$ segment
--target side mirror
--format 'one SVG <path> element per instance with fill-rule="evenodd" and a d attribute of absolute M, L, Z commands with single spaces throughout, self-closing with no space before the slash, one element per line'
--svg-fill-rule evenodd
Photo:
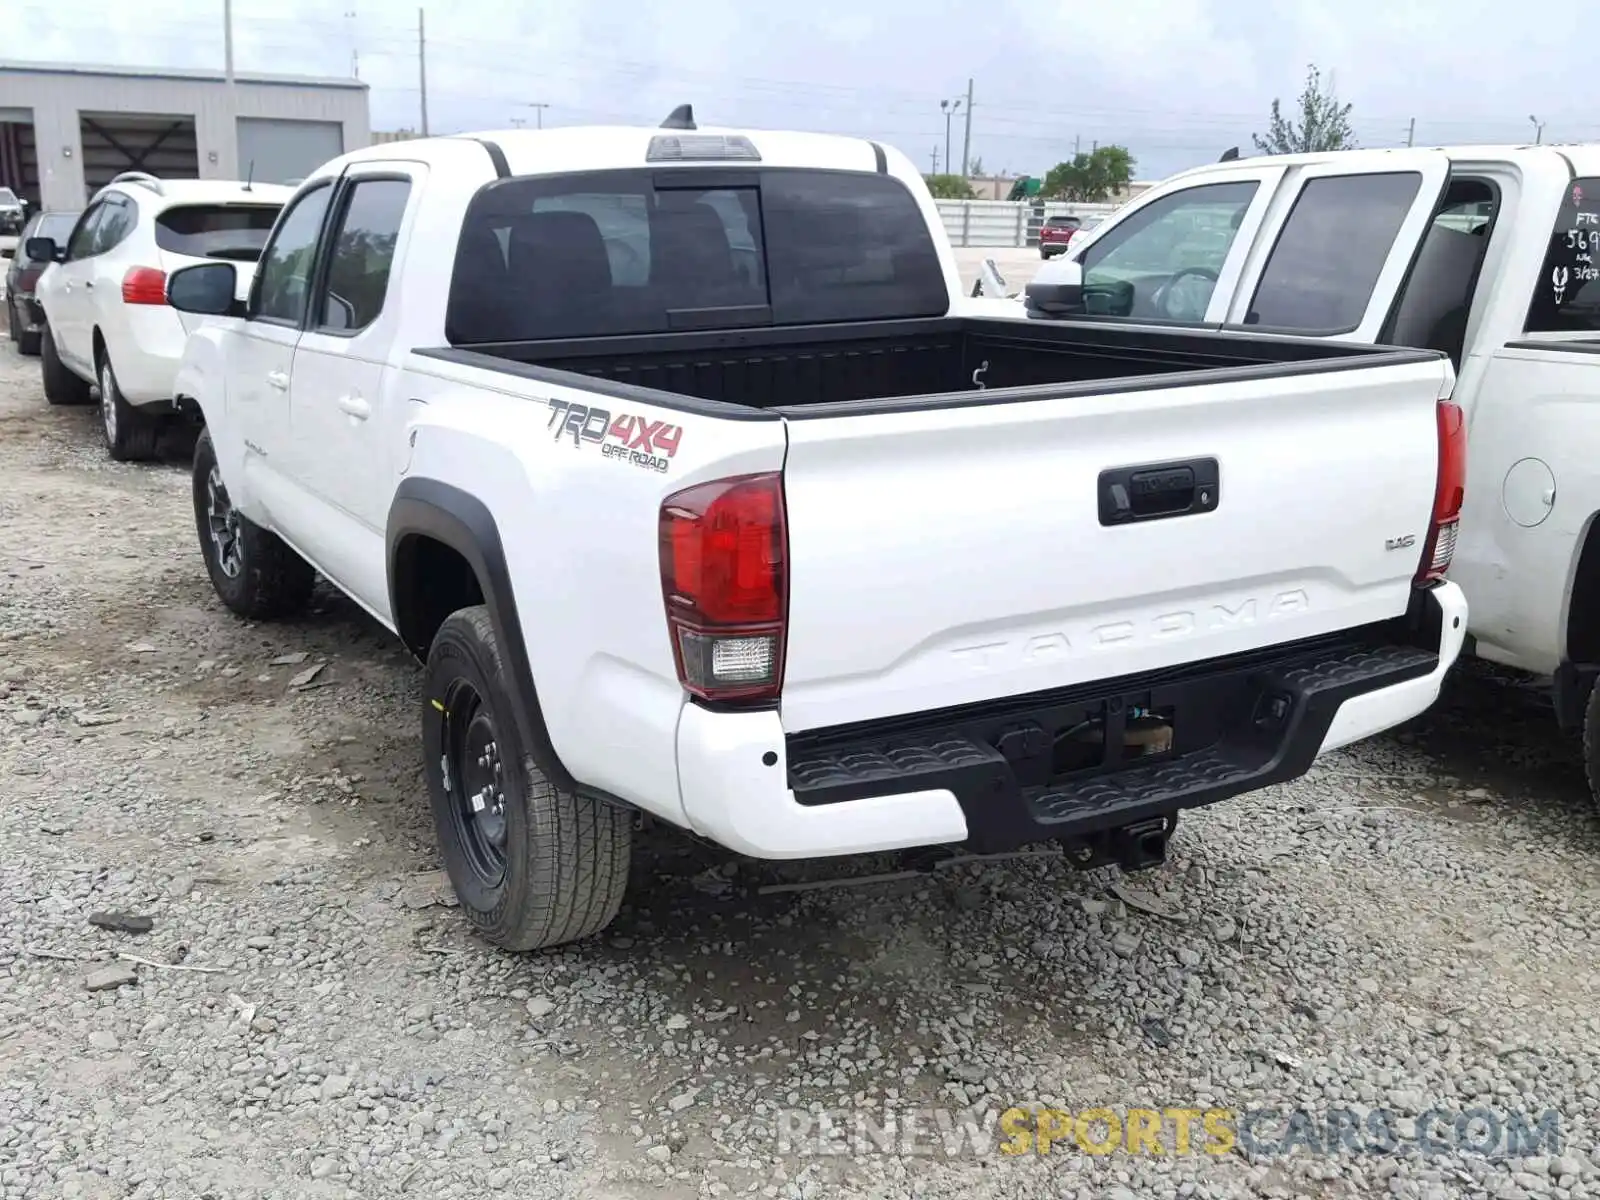
<path fill-rule="evenodd" d="M 180 312 L 210 316 L 243 316 L 244 305 L 236 299 L 237 273 L 233 263 L 219 262 L 193 265 L 174 272 L 167 281 L 167 302 Z"/>
<path fill-rule="evenodd" d="M 58 262 L 64 260 L 64 254 L 53 238 L 35 236 L 28 238 L 24 244 L 24 255 L 35 262 Z"/>
<path fill-rule="evenodd" d="M 1035 318 L 1058 318 L 1085 314 L 1085 310 L 1082 266 L 1078 262 L 1065 258 L 1042 265 L 1025 291 L 1027 316 Z"/>

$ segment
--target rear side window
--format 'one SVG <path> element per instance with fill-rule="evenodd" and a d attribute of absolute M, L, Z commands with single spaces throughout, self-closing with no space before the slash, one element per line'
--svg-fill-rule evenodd
<path fill-rule="evenodd" d="M 1542 267 L 1535 281 L 1525 327 L 1527 332 L 1600 332 L 1600 178 L 1585 178 L 1572 181 L 1556 218 Z"/>
<path fill-rule="evenodd" d="M 1423 178 L 1416 171 L 1319 177 L 1306 181 L 1266 263 L 1245 323 L 1315 333 L 1347 333 L 1360 326 L 1379 275 L 1393 248 L 1396 237 L 1417 196 Z"/>
<path fill-rule="evenodd" d="M 281 206 L 209 205 L 183 205 L 167 209 L 157 217 L 155 231 L 157 246 L 163 251 L 192 257 L 244 262 L 258 261 Z"/>
<path fill-rule="evenodd" d="M 94 240 L 89 252 L 95 254 L 106 253 L 122 243 L 136 226 L 138 210 L 136 204 L 128 197 L 114 194 L 106 198 L 103 215 L 95 227 Z"/>
<path fill-rule="evenodd" d="M 399 233 L 407 206 L 411 184 L 405 179 L 359 179 L 352 187 L 333 244 L 324 290 L 314 323 L 325 330 L 353 333 L 368 327 L 382 311 Z"/>
<path fill-rule="evenodd" d="M 911 192 L 889 176 L 803 170 L 713 171 L 681 168 L 661 171 L 614 171 L 508 180 L 486 186 L 469 205 L 456 258 L 447 315 L 447 337 L 456 344 L 943 315 L 950 304 L 937 250 Z"/>

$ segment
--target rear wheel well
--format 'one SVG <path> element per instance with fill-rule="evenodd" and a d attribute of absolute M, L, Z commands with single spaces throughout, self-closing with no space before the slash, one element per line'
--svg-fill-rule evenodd
<path fill-rule="evenodd" d="M 448 544 L 426 535 L 416 534 L 404 537 L 395 548 L 391 586 L 396 630 L 408 648 L 418 659 L 425 659 L 438 629 L 453 612 L 485 602 L 483 588 L 467 558 Z"/>
<path fill-rule="evenodd" d="M 106 353 L 106 342 L 100 329 L 95 327 L 92 337 L 92 351 L 94 364 L 98 372 Z"/>
<path fill-rule="evenodd" d="M 1566 657 L 1570 662 L 1587 665 L 1600 664 L 1600 517 L 1591 518 L 1574 578 L 1567 612 Z"/>

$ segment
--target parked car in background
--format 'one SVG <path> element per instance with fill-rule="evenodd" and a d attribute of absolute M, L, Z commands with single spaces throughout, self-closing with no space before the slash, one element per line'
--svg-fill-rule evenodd
<path fill-rule="evenodd" d="M 1591 791 L 1600 800 L 1600 472 L 1600 173 L 1600 146 L 1475 146 L 1256 157 L 1209 165 L 1170 178 L 1115 214 L 1071 260 L 1041 267 L 1029 292 L 1031 315 L 1081 322 L 1176 322 L 1242 333 L 1426 348 L 1447 354 L 1459 373 L 1453 396 L 1470 423 L 1471 455 L 1452 577 L 1465 590 L 1472 610 L 1467 647 L 1478 657 L 1549 679 L 1558 722 L 1581 737 Z M 1371 453 L 1384 456 L 1389 448 L 1375 438 Z M 1074 303 L 1055 303 L 1060 288 Z"/>
<path fill-rule="evenodd" d="M 1082 226 L 1082 220 L 1076 216 L 1055 214 L 1046 217 L 1040 230 L 1039 245 L 1041 258 L 1047 260 L 1055 255 L 1065 253 L 1071 238 Z"/>
<path fill-rule="evenodd" d="M 191 479 L 199 551 L 220 601 L 250 621 L 290 615 L 307 604 L 318 571 L 425 660 L 418 733 L 441 854 L 465 914 L 487 939 L 513 950 L 548 946 L 597 932 L 619 910 L 638 812 L 758 858 L 788 859 L 960 845 L 982 852 L 1056 841 L 1080 867 L 1161 863 L 1180 812 L 1303 775 L 1317 756 L 1410 718 L 1432 704 L 1465 630 L 1461 590 L 1440 578 L 1450 556 L 1464 450 L 1448 361 L 1428 351 L 970 315 L 956 259 L 920 171 L 900 152 L 868 141 L 802 133 L 696 130 L 687 106 L 663 130 L 573 128 L 426 139 L 356 150 L 314 172 L 285 209 L 244 302 L 232 263 L 193 265 L 171 277 L 170 301 L 208 319 L 188 340 L 177 387 L 205 412 Z"/>
<path fill-rule="evenodd" d="M 237 265 L 241 288 L 246 287 L 273 224 L 292 188 L 266 184 L 203 180 L 162 180 L 142 172 L 123 173 L 95 195 L 64 240 L 37 235 L 24 247 L 30 256 L 50 261 L 34 292 L 46 318 L 41 345 L 44 391 L 51 404 L 89 403 L 98 386 L 106 446 L 114 460 L 132 460 L 152 455 L 162 426 L 181 414 L 174 402 L 173 379 L 188 335 L 200 321 L 167 305 L 166 282 L 169 273 L 200 262 L 222 260 Z"/>
<path fill-rule="evenodd" d="M 9 337 L 23 355 L 38 355 L 44 315 L 35 298 L 35 287 L 49 261 L 31 258 L 26 252 L 26 240 L 34 236 L 49 238 L 64 243 L 79 215 L 78 211 L 63 210 L 37 213 L 24 226 L 21 238 L 7 268 L 5 279 L 5 291 Z"/>
<path fill-rule="evenodd" d="M 12 188 L 0 186 L 0 235 L 15 235 L 19 234 L 26 219 L 27 202 L 16 194 Z"/>

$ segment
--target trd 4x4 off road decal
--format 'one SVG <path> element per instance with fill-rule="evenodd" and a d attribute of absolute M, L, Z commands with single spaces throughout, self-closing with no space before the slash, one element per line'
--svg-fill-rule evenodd
<path fill-rule="evenodd" d="M 588 443 L 601 445 L 602 456 L 662 473 L 666 473 L 680 443 L 683 430 L 681 426 L 632 414 L 614 414 L 607 410 L 551 399 L 548 427 L 557 440 L 570 435 L 576 448 Z"/>

